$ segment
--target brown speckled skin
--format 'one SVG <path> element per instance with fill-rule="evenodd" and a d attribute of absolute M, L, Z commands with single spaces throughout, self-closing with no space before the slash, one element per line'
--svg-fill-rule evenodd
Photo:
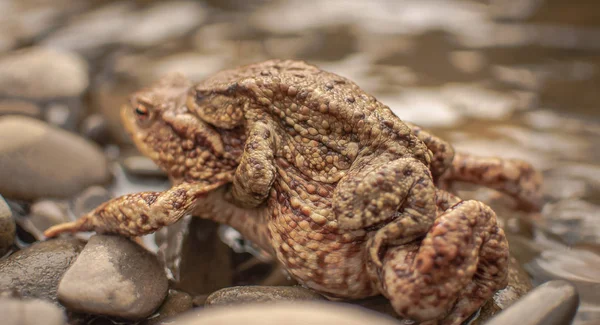
<path fill-rule="evenodd" d="M 536 209 L 539 205 L 540 176 L 527 164 L 521 161 L 480 158 L 455 153 L 450 145 L 414 125 L 404 123 L 385 106 L 349 80 L 302 62 L 273 60 L 218 73 L 195 86 L 179 75 L 168 76 L 156 84 L 133 95 L 130 103 L 122 112 L 124 124 L 140 150 L 168 172 L 174 184 L 172 189 L 161 193 L 138 193 L 111 200 L 77 221 L 50 229 L 46 236 L 78 231 L 114 232 L 130 236 L 145 234 L 172 223 L 189 213 L 229 224 L 273 254 L 299 282 L 332 297 L 359 298 L 381 293 L 389 298 L 397 312 L 406 317 L 431 323 L 458 324 L 507 283 L 508 244 L 492 210 L 478 201 L 464 201 L 438 187 L 453 181 L 469 181 L 506 192 L 524 206 Z"/>

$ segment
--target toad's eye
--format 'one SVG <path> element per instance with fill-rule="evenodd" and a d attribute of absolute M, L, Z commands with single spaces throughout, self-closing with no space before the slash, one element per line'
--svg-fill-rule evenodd
<path fill-rule="evenodd" d="M 139 119 L 144 120 L 148 118 L 149 116 L 149 111 L 147 107 L 143 105 L 137 105 L 134 110 L 136 114 Z"/>

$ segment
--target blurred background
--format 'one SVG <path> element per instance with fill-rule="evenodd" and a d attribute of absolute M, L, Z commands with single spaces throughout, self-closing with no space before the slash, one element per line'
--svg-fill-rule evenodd
<path fill-rule="evenodd" d="M 524 159 L 536 165 L 545 175 L 544 195 L 546 203 L 541 214 L 525 214 L 510 210 L 507 201 L 488 190 L 460 187 L 462 197 L 485 200 L 497 211 L 510 238 L 511 252 L 532 278 L 534 286 L 551 279 L 568 279 L 579 287 L 582 300 L 575 324 L 594 324 L 600 317 L 600 106 L 600 2 L 588 0 L 482 0 L 478 1 L 436 0 L 260 0 L 152 1 L 0 0 L 0 192 L 9 202 L 18 223 L 18 248 L 40 239 L 45 227 L 77 216 L 110 197 L 142 190 L 158 190 L 170 187 L 163 173 L 134 149 L 119 123 L 118 110 L 128 94 L 170 72 L 180 72 L 197 81 L 216 71 L 271 58 L 299 58 L 351 79 L 387 105 L 401 118 L 422 125 L 454 144 L 458 150 L 478 154 Z M 233 231 L 221 228 L 221 237 L 238 251 L 245 249 Z M 68 131 L 69 135 L 55 133 L 53 126 Z"/>

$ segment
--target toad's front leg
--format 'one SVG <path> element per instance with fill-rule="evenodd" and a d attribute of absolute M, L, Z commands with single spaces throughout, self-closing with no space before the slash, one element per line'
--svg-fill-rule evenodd
<path fill-rule="evenodd" d="M 184 183 L 163 192 L 144 192 L 125 195 L 111 200 L 104 203 L 91 212 L 73 222 L 57 225 L 50 228 L 45 232 L 45 237 L 54 237 L 62 233 L 71 233 L 89 231 L 95 231 L 99 233 L 113 233 L 128 236 L 138 236 L 150 233 L 175 222 L 193 210 L 204 197 L 222 185 L 221 183 L 212 184 Z"/>
<path fill-rule="evenodd" d="M 508 244 L 503 231 L 497 224 L 495 213 L 486 205 L 477 201 L 463 201 L 452 206 L 439 217 L 420 245 L 415 244 L 393 247 L 387 250 L 383 260 L 384 265 L 379 274 L 384 294 L 390 301 L 395 310 L 402 316 L 421 321 L 429 321 L 434 324 L 460 324 L 475 311 L 498 290 L 506 286 L 508 270 Z"/>
<path fill-rule="evenodd" d="M 234 201 L 238 206 L 249 208 L 256 207 L 265 201 L 269 193 L 275 178 L 276 169 L 274 163 L 275 133 L 269 123 L 265 121 L 250 122 L 248 134 L 241 160 L 235 172 L 232 189 L 232 193 Z"/>

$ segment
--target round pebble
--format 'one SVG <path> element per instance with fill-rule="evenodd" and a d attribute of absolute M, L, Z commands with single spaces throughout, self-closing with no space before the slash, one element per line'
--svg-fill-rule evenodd
<path fill-rule="evenodd" d="M 73 262 L 83 247 L 83 243 L 77 239 L 71 238 L 59 238 L 42 242 L 38 242 L 26 248 L 16 252 L 4 259 L 0 260 L 0 292 L 5 291 L 14 291 L 24 297 L 32 297 L 39 298 L 53 302 L 56 302 L 56 294 L 58 283 L 65 272 Z"/>
<path fill-rule="evenodd" d="M 19 218 L 17 222 L 21 228 L 33 236 L 38 240 L 42 240 L 45 239 L 43 232 L 52 226 L 71 221 L 67 214 L 67 206 L 66 202 L 54 200 L 40 200 L 31 205 L 30 211 L 28 216 L 24 218 Z"/>
<path fill-rule="evenodd" d="M 56 306 L 46 301 L 34 299 L 35 300 L 24 300 L 0 298 L 0 315 L 2 315 L 2 325 L 38 325 L 42 324 L 47 325 L 61 325 L 66 324 L 66 318 L 63 311 Z"/>
<path fill-rule="evenodd" d="M 231 287 L 222 289 L 213 293 L 206 299 L 205 306 L 217 306 L 228 305 L 245 304 L 257 302 L 297 301 L 310 300 L 324 300 L 324 297 L 314 291 L 298 286 L 293 287 L 283 286 L 240 286 L 236 287 Z"/>
<path fill-rule="evenodd" d="M 172 320 L 174 324 L 183 325 L 210 325 L 233 324 L 261 325 L 274 324 L 305 325 L 329 325 L 333 324 L 356 325 L 374 324 L 381 325 L 400 325 L 397 321 L 384 315 L 367 310 L 359 307 L 328 302 L 288 302 L 273 304 L 250 304 L 241 306 L 213 308 L 197 311 L 193 311 Z"/>
<path fill-rule="evenodd" d="M 41 99 L 78 96 L 88 87 L 88 70 L 87 63 L 78 54 L 42 47 L 32 47 L 12 52 L 0 59 L 0 94 L 30 98 Z"/>
<path fill-rule="evenodd" d="M 150 315 L 160 306 L 167 294 L 168 282 L 163 269 L 155 257 L 149 252 L 129 239 L 118 236 L 96 235 L 91 238 L 79 257 L 73 265 L 65 274 L 58 287 L 58 295 L 60 302 L 68 308 L 77 311 L 88 313 L 119 317 L 126 319 L 141 319 Z"/>
<path fill-rule="evenodd" d="M 32 47 L 12 52 L 0 58 L 0 94 L 21 97 L 39 99 L 45 99 L 61 97 L 72 97 L 79 96 L 88 86 L 88 70 L 87 63 L 79 55 L 69 52 L 43 47 Z"/>
<path fill-rule="evenodd" d="M 107 182 L 110 178 L 107 162 L 101 150 L 95 145 L 80 137 L 31 118 L 19 116 L 5 116 L 0 118 L 0 180 L 0 193 L 9 198 L 28 200 L 33 200 L 42 197 L 69 197 L 92 185 Z"/>
<path fill-rule="evenodd" d="M 107 144 L 110 140 L 110 133 L 108 127 L 108 123 L 106 119 L 103 115 L 99 114 L 92 114 L 83 120 L 81 128 L 81 132 L 86 138 L 90 139 L 99 144 Z"/>

